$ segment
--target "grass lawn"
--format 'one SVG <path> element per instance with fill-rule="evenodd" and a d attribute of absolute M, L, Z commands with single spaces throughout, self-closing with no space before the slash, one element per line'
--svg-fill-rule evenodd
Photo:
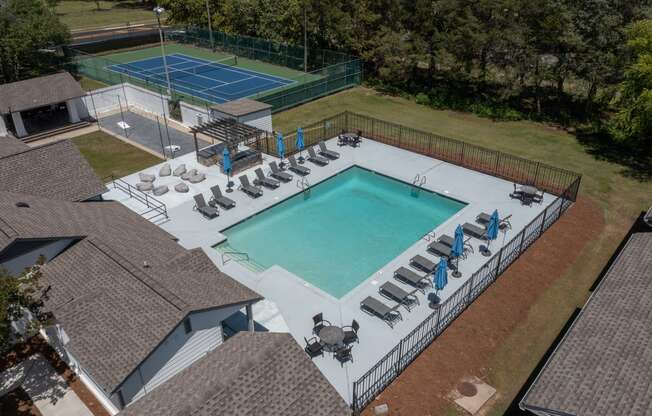
<path fill-rule="evenodd" d="M 97 5 L 95 1 L 62 0 L 56 7 L 56 11 L 61 21 L 67 25 L 72 30 L 76 29 L 100 27 L 111 25 L 121 25 L 137 23 L 152 22 L 156 20 L 153 12 L 150 7 L 145 6 L 139 1 L 135 0 L 99 1 L 100 9 L 98 10 Z"/>
<path fill-rule="evenodd" d="M 101 179 L 111 175 L 118 177 L 122 177 L 141 170 L 161 162 L 161 159 L 101 131 L 91 133 L 76 137 L 72 139 L 82 154 L 87 160 Z"/>
<path fill-rule="evenodd" d="M 106 87 L 109 85 L 102 82 L 89 78 L 85 77 L 81 77 L 79 80 L 80 85 L 84 91 L 91 91 L 102 88 Z"/>
<path fill-rule="evenodd" d="M 584 304 L 589 288 L 635 219 L 652 201 L 652 168 L 649 161 L 633 163 L 631 156 L 626 157 L 595 142 L 583 142 L 574 136 L 556 128 L 534 122 L 495 122 L 464 113 L 434 110 L 404 99 L 384 96 L 364 87 L 353 89 L 274 115 L 274 128 L 279 131 L 287 132 L 345 110 L 356 112 L 446 136 L 579 172 L 583 175 L 580 197 L 587 197 L 601 208 L 606 224 L 601 234 L 587 245 L 570 268 L 543 292 L 511 334 L 496 349 L 494 355 L 486 358 L 488 382 L 497 388 L 499 395 L 489 415 L 502 415 L 529 375 L 576 307 Z M 458 414 L 457 410 L 451 406 L 449 414 Z"/>

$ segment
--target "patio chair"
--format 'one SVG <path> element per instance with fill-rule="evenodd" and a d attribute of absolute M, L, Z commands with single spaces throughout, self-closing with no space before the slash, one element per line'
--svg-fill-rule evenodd
<path fill-rule="evenodd" d="M 419 289 L 415 289 L 410 292 L 404 290 L 391 282 L 385 282 L 379 289 L 379 293 L 386 298 L 397 302 L 405 307 L 408 312 L 416 305 L 419 305 L 419 300 L 415 294 Z"/>
<path fill-rule="evenodd" d="M 492 215 L 482 212 L 476 218 L 476 222 L 486 227 L 486 225 L 490 222 L 491 216 Z M 511 222 L 508 220 L 510 219 L 512 215 L 511 214 L 501 219 L 499 219 L 499 229 L 506 229 L 504 228 L 511 229 L 512 227 Z"/>
<path fill-rule="evenodd" d="M 428 277 L 428 274 L 424 275 L 420 275 L 409 269 L 405 267 L 401 267 L 394 272 L 394 276 L 397 280 L 402 281 L 409 284 L 418 289 L 423 293 L 425 293 L 425 287 L 433 285 Z"/>
<path fill-rule="evenodd" d="M 433 273 L 436 269 L 437 265 L 430 260 L 420 255 L 415 255 L 410 261 L 410 265 L 414 266 L 414 267 L 427 273 Z"/>
<path fill-rule="evenodd" d="M 258 183 L 271 189 L 275 189 L 279 187 L 281 183 L 277 180 L 265 176 L 261 168 L 256 168 L 255 171 Z"/>
<path fill-rule="evenodd" d="M 468 223 L 469 222 L 462 224 L 462 227 L 464 234 L 469 235 L 476 238 L 481 240 L 485 240 L 487 239 L 486 235 L 486 228 L 484 227 L 480 227 L 474 224 Z"/>
<path fill-rule="evenodd" d="M 332 324 L 328 321 L 323 319 L 323 313 L 319 313 L 312 317 L 313 323 L 313 333 L 315 334 L 319 334 L 319 330 L 320 331 L 326 326 L 331 326 Z"/>
<path fill-rule="evenodd" d="M 174 170 L 172 174 L 173 174 L 173 176 L 179 177 L 185 173 L 186 173 L 186 166 L 185 164 L 181 164 L 176 168 Z"/>
<path fill-rule="evenodd" d="M 142 192 L 146 192 L 151 191 L 153 190 L 154 186 L 152 182 L 140 182 L 136 184 L 136 189 Z"/>
<path fill-rule="evenodd" d="M 293 179 L 292 175 L 279 169 L 278 165 L 275 161 L 271 161 L 269 165 L 271 172 L 271 176 L 275 178 L 284 182 L 289 182 Z"/>
<path fill-rule="evenodd" d="M 182 180 L 188 180 L 192 177 L 197 175 L 198 173 L 197 169 L 191 169 L 187 171 L 180 176 Z"/>
<path fill-rule="evenodd" d="M 214 207 L 218 205 L 226 209 L 230 209 L 235 207 L 236 203 L 231 199 L 223 195 L 219 186 L 220 185 L 215 185 L 210 188 L 212 196 L 209 200 L 208 205 Z"/>
<path fill-rule="evenodd" d="M 326 157 L 319 156 L 316 154 L 313 147 L 309 147 L 307 150 L 308 154 L 308 156 L 307 160 L 318 165 L 323 166 L 327 165 L 329 163 L 329 159 L 325 158 Z"/>
<path fill-rule="evenodd" d="M 169 163 L 164 163 L 166 164 L 163 164 L 159 171 L 159 177 L 163 177 L 170 176 L 172 173 L 171 167 Z"/>
<path fill-rule="evenodd" d="M 342 328 L 344 331 L 344 338 L 343 342 L 347 345 L 354 342 L 359 342 L 358 334 L 359 326 L 358 322 L 354 319 L 350 326 L 345 326 Z"/>
<path fill-rule="evenodd" d="M 199 211 L 205 218 L 209 219 L 213 219 L 218 217 L 219 213 L 218 209 L 207 205 L 205 200 L 202 193 L 194 195 L 195 205 L 192 209 Z"/>
<path fill-rule="evenodd" d="M 338 159 L 341 155 L 339 153 L 328 149 L 327 148 L 324 141 L 323 140 L 318 143 L 319 149 L 319 154 L 324 156 L 332 160 Z"/>
<path fill-rule="evenodd" d="M 390 308 L 382 302 L 368 295 L 360 304 L 361 309 L 365 312 L 373 316 L 375 315 L 388 324 L 392 329 L 396 321 L 403 319 L 401 314 L 398 310 L 400 303 Z"/>
<path fill-rule="evenodd" d="M 250 184 L 248 177 L 245 175 L 243 175 L 239 177 L 239 179 L 241 184 L 239 188 L 240 189 L 247 194 L 252 197 L 255 198 L 259 197 L 263 195 L 263 191 L 261 189 Z"/>
<path fill-rule="evenodd" d="M 351 352 L 352 348 L 351 346 L 347 346 L 336 350 L 334 357 L 340 362 L 342 367 L 343 367 L 344 363 L 348 361 L 353 361 L 352 355 Z"/>
<path fill-rule="evenodd" d="M 188 185 L 182 182 L 178 183 L 174 186 L 175 191 L 181 193 L 186 193 L 190 190 L 189 189 Z"/>
<path fill-rule="evenodd" d="M 199 183 L 206 179 L 206 175 L 204 173 L 198 172 L 196 174 L 189 177 L 188 180 L 189 182 L 194 184 Z"/>
<path fill-rule="evenodd" d="M 296 160 L 293 156 L 289 156 L 288 159 L 290 165 L 289 168 L 292 171 L 300 175 L 304 176 L 309 175 L 311 171 L 310 168 L 304 166 L 298 165 Z"/>
<path fill-rule="evenodd" d="M 166 185 L 163 185 L 155 187 L 154 186 L 153 193 L 156 196 L 161 196 L 165 194 L 169 191 L 169 187 Z"/>
<path fill-rule="evenodd" d="M 141 182 L 150 182 L 150 183 L 155 181 L 156 176 L 152 174 L 149 174 L 141 172 L 140 174 L 139 172 L 139 178 Z"/>
<path fill-rule="evenodd" d="M 427 250 L 436 255 L 448 258 L 450 258 L 452 249 L 451 246 L 445 244 L 439 241 L 436 241 L 429 244 Z"/>
<path fill-rule="evenodd" d="M 307 354 L 312 358 L 319 356 L 323 356 L 323 347 L 319 340 L 315 337 L 308 339 L 304 337 L 306 343 L 306 347 L 304 349 Z"/>

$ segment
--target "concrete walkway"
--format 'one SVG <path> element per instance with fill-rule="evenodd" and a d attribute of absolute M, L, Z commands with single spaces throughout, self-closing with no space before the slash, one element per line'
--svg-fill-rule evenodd
<path fill-rule="evenodd" d="M 35 354 L 24 361 L 0 374 L 0 397 L 20 386 L 27 393 L 43 416 L 94 416 L 80 399 L 75 392 L 70 389 L 64 379 L 55 371 L 46 358 L 39 354 Z"/>

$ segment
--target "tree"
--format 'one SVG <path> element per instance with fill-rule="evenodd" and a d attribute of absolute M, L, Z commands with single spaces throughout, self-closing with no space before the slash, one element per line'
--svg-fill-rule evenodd
<path fill-rule="evenodd" d="M 59 21 L 56 15 L 43 0 L 8 0 L 5 6 L 0 8 L 0 58 L 0 84 L 38 76 L 56 71 L 66 59 L 55 52 L 57 46 L 67 44 L 71 38 L 66 26 Z"/>
<path fill-rule="evenodd" d="M 38 327 L 40 323 L 44 323 L 46 319 L 42 311 L 41 290 L 39 282 L 41 276 L 40 267 L 44 259 L 39 259 L 38 264 L 34 267 L 27 270 L 17 277 L 12 276 L 5 270 L 0 267 L 0 351 L 4 351 L 10 347 L 12 335 L 11 323 L 23 316 L 25 310 L 30 311 L 35 319 L 32 323 L 31 328 L 32 331 Z"/>
<path fill-rule="evenodd" d="M 631 25 L 626 32 L 628 40 L 626 45 L 633 58 L 633 63 L 626 69 L 624 74 L 625 78 L 621 85 L 619 103 L 621 107 L 610 126 L 611 133 L 616 139 L 623 140 L 629 139 L 652 142 L 652 20 L 642 20 Z"/>

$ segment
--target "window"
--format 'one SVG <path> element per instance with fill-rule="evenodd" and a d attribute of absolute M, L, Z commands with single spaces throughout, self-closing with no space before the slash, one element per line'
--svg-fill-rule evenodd
<path fill-rule="evenodd" d="M 186 318 L 184 321 L 184 329 L 186 334 L 192 332 L 192 326 L 190 320 L 190 318 Z"/>

